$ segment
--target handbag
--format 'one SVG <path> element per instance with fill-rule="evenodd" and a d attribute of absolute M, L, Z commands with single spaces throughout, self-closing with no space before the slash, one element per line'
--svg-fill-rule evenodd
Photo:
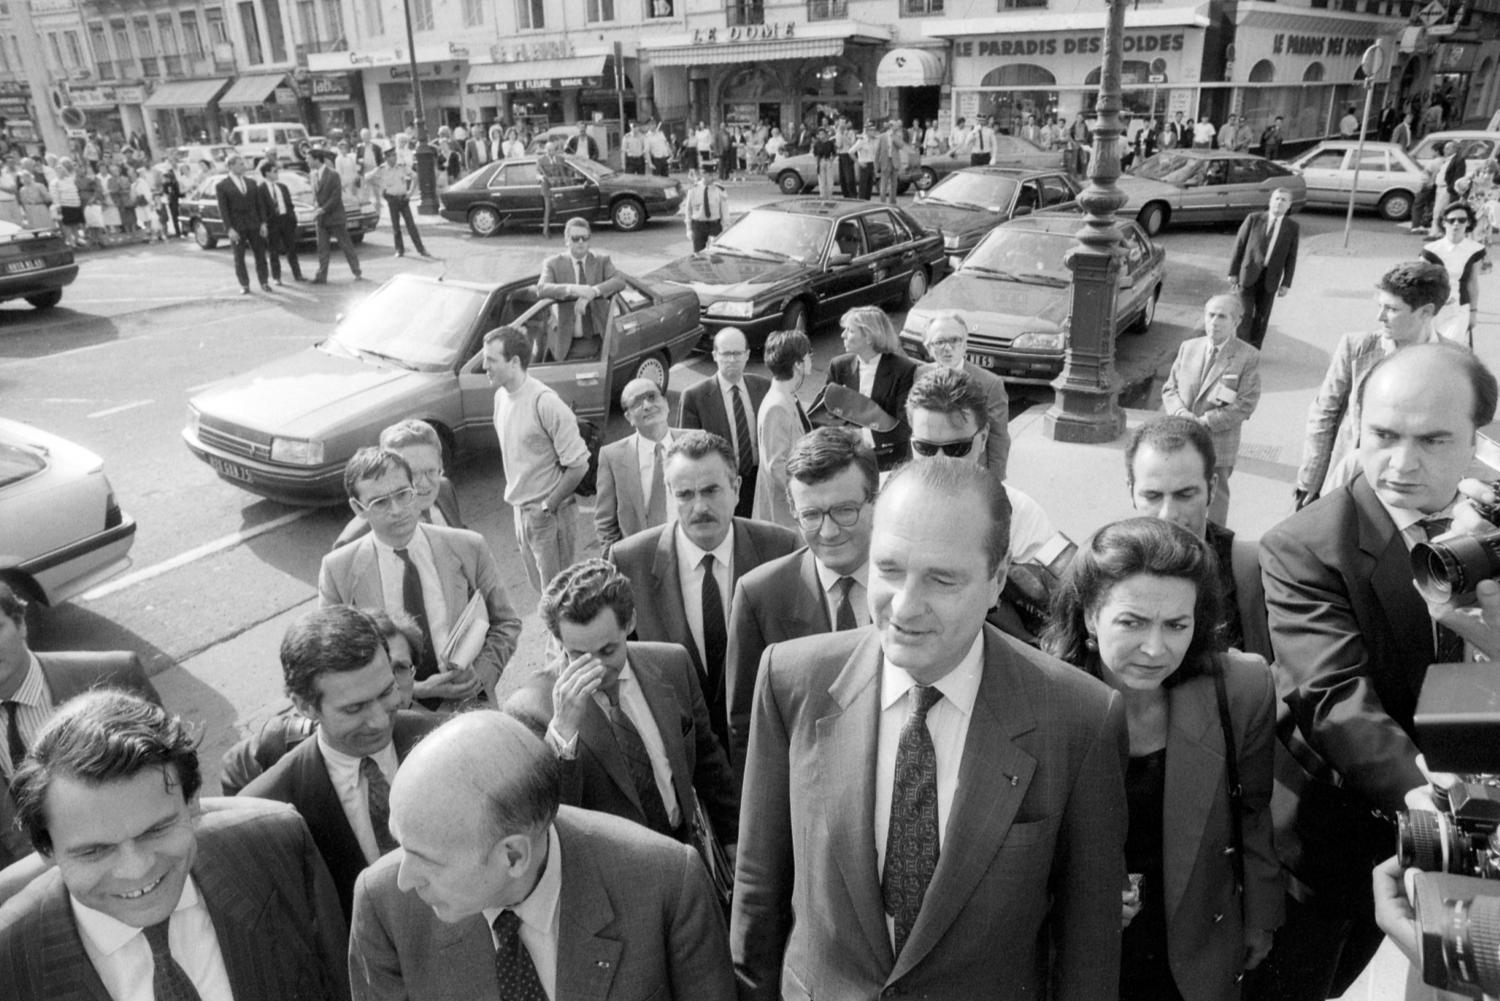
<path fill-rule="evenodd" d="M 83 207 L 85 226 L 92 228 L 103 228 L 105 224 L 103 211 L 102 207 L 97 204 L 89 204 Z"/>

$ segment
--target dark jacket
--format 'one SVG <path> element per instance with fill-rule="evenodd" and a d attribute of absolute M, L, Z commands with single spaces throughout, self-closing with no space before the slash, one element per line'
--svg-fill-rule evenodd
<path fill-rule="evenodd" d="M 243 178 L 244 192 L 240 191 L 232 176 L 225 176 L 216 187 L 216 196 L 221 219 L 226 227 L 242 234 L 256 233 L 267 220 L 262 207 L 264 194 L 258 190 L 257 184 L 247 177 Z"/>

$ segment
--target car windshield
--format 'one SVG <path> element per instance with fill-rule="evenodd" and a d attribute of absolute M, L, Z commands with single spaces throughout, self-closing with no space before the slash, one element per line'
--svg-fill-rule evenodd
<path fill-rule="evenodd" d="M 1182 185 L 1202 172 L 1206 162 L 1203 158 L 1191 157 L 1173 153 L 1160 153 L 1145 160 L 1132 171 L 1135 176 L 1178 185 Z"/>
<path fill-rule="evenodd" d="M 1003 211 L 1011 204 L 1018 182 L 1011 178 L 989 174 L 960 172 L 948 176 L 932 188 L 924 200 L 929 203 Z"/>
<path fill-rule="evenodd" d="M 1072 234 L 1040 232 L 1025 229 L 1001 227 L 995 230 L 970 253 L 963 263 L 961 270 L 1010 280 L 1042 285 L 1068 285 L 1071 281 L 1071 273 L 1064 263 L 1064 254 L 1078 243 Z"/>
<path fill-rule="evenodd" d="M 831 219 L 781 212 L 752 210 L 733 224 L 715 243 L 715 250 L 770 260 L 793 260 L 804 263 L 819 258 L 827 244 L 832 225 Z"/>
<path fill-rule="evenodd" d="M 331 352 L 397 364 L 407 368 L 434 370 L 456 366 L 475 320 L 488 297 L 480 290 L 398 278 L 366 298 L 340 323 L 332 337 L 321 347 Z"/>

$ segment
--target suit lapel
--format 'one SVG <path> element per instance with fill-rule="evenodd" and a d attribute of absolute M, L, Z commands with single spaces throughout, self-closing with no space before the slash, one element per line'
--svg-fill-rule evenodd
<path fill-rule="evenodd" d="M 1212 392 L 1220 377 L 1226 372 L 1237 355 L 1236 338 L 1232 337 L 1219 351 L 1212 364 L 1205 370 L 1195 396 L 1195 403 L 1201 403 Z M 1205 357 L 1211 346 L 1205 337 L 1202 349 Z M 1199 359 L 1200 369 L 1204 359 Z"/>
<path fill-rule="evenodd" d="M 1225 755 L 1212 679 L 1200 678 L 1167 689 L 1169 721 L 1164 785 L 1169 798 L 1164 801 L 1162 858 L 1166 915 L 1169 921 L 1174 917 L 1195 866 L 1208 817 L 1218 796 L 1227 795 L 1223 781 Z"/>
<path fill-rule="evenodd" d="M 250 887 L 214 853 L 200 851 L 192 871 L 212 920 L 233 994 L 237 997 L 256 997 L 263 994 L 267 986 L 264 966 L 277 960 L 265 952 L 264 943 L 274 937 L 270 930 L 260 927 L 271 898 L 267 887 L 259 887 L 259 894 L 253 894 Z"/>
<path fill-rule="evenodd" d="M 624 948 L 621 942 L 601 933 L 615 921 L 614 909 L 604 889 L 604 876 L 597 869 L 582 838 L 574 838 L 567 816 L 560 814 L 555 822 L 562 854 L 563 871 L 559 907 L 558 961 L 556 975 L 556 1001 L 602 1001 L 607 997 Z"/>
<path fill-rule="evenodd" d="M 674 641 L 679 637 L 686 638 L 685 646 L 702 680 L 705 670 L 697 643 L 692 639 L 683 605 L 682 588 L 678 571 L 675 540 L 678 523 L 674 520 L 663 527 L 659 536 L 651 572 L 659 599 L 654 603 L 661 611 L 662 636 L 656 638 Z"/>
<path fill-rule="evenodd" d="M 662 679 L 656 665 L 647 658 L 636 656 L 629 662 L 652 714 L 671 770 L 673 785 L 683 820 L 692 817 L 693 790 L 692 781 L 693 776 L 682 737 L 682 722 L 678 703 L 670 688 Z"/>
<path fill-rule="evenodd" d="M 800 630 L 790 635 L 800 636 L 833 631 L 833 624 L 829 619 L 828 606 L 811 549 L 804 552 L 798 564 L 798 570 L 804 593 L 813 601 L 798 601 L 798 595 L 789 595 L 793 600 L 793 607 L 788 611 Z"/>
<path fill-rule="evenodd" d="M 306 798 L 298 805 L 311 825 L 315 825 L 328 835 L 340 857 L 357 859 L 363 862 L 364 855 L 327 771 L 327 766 L 317 739 L 314 737 L 302 743 L 309 749 L 300 755 L 298 783 Z"/>
<path fill-rule="evenodd" d="M 586 707 L 579 731 L 579 741 L 588 748 L 608 776 L 643 817 L 644 812 L 636 789 L 615 736 L 612 726 L 601 708 L 591 700 L 591 704 Z"/>
<path fill-rule="evenodd" d="M 625 444 L 620 453 L 622 468 L 616 478 L 617 488 L 625 507 L 634 514 L 636 524 L 645 526 L 647 522 L 646 502 L 643 494 L 637 459 L 641 438 L 637 432 L 625 440 Z"/>
<path fill-rule="evenodd" d="M 63 1001 L 112 1001 L 85 950 L 81 936 L 74 921 L 66 889 L 55 870 L 39 878 L 52 880 L 43 900 L 38 917 L 39 975 L 47 991 L 47 997 Z"/>
<path fill-rule="evenodd" d="M 430 913 L 423 915 L 422 920 L 432 920 L 433 927 L 432 938 L 433 948 L 436 953 L 435 968 L 444 970 L 444 983 L 474 985 L 497 985 L 491 990 L 498 991 L 495 948 L 492 933 L 482 916 L 477 916 L 452 924 L 431 919 Z M 483 989 L 476 989 L 471 996 L 476 997 L 496 996 Z M 426 908 L 426 904 L 418 901 L 410 906 Z"/>
<path fill-rule="evenodd" d="M 427 539 L 440 580 L 446 607 L 447 622 L 435 625 L 447 630 L 460 614 L 471 597 L 469 582 L 462 560 L 445 539 L 424 524 L 417 527 Z"/>
<path fill-rule="evenodd" d="M 1359 515 L 1359 548 L 1374 560 L 1368 577 L 1370 586 L 1389 626 L 1389 635 L 1401 649 L 1398 658 L 1405 663 L 1431 663 L 1436 653 L 1431 621 L 1412 583 L 1409 554 L 1404 540 L 1362 474 L 1349 486 Z M 1420 684 L 1420 674 L 1410 682 Z"/>
<path fill-rule="evenodd" d="M 355 543 L 349 566 L 350 580 L 348 604 L 362 607 L 383 608 L 385 603 L 373 536 L 368 533 Z"/>

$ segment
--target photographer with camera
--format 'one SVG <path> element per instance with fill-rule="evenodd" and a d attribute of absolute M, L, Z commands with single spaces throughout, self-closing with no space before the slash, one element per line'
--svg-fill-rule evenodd
<path fill-rule="evenodd" d="M 1291 516 L 1263 537 L 1261 559 L 1283 716 L 1277 730 L 1287 753 L 1280 758 L 1275 803 L 1278 852 L 1293 881 L 1288 918 L 1265 965 L 1264 998 L 1317 1001 L 1343 992 L 1367 964 L 1383 937 L 1375 923 L 1369 871 L 1389 855 L 1407 790 L 1423 784 L 1414 723 L 1417 696 L 1429 665 L 1463 659 L 1459 635 L 1434 623 L 1414 585 L 1410 549 L 1449 530 L 1457 513 L 1462 527 L 1485 527 L 1460 500 L 1460 482 L 1474 458 L 1477 429 L 1495 417 L 1497 380 L 1468 349 L 1452 344 L 1421 344 L 1400 349 L 1380 361 L 1359 388 L 1359 476 Z"/>

